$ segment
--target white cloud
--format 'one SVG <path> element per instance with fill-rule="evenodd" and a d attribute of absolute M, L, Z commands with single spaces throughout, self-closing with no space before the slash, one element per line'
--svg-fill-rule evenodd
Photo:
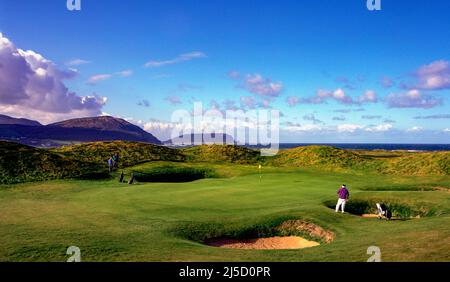
<path fill-rule="evenodd" d="M 356 131 L 364 128 L 364 126 L 356 124 L 342 124 L 337 126 L 337 131 L 340 132 L 347 132 L 352 133 Z"/>
<path fill-rule="evenodd" d="M 144 66 L 148 68 L 153 68 L 162 67 L 167 65 L 171 65 L 183 62 L 190 61 L 196 59 L 204 58 L 208 57 L 202 52 L 200 52 L 196 51 L 198 52 L 193 52 L 182 54 L 173 59 L 160 61 L 151 61 L 147 62 Z"/>
<path fill-rule="evenodd" d="M 62 70 L 51 61 L 45 58 L 41 55 L 31 50 L 26 51 L 18 48 L 7 38 L 0 33 L 0 112 L 4 114 L 23 117 L 38 120 L 43 123 L 50 122 L 66 118 L 84 116 L 95 116 L 101 113 L 101 109 L 106 102 L 106 98 L 98 96 L 94 94 L 87 96 L 78 96 L 75 92 L 70 92 L 63 81 L 76 77 L 77 73 L 72 70 Z"/>
<path fill-rule="evenodd" d="M 418 126 L 414 126 L 414 127 L 407 129 L 407 132 L 418 132 L 423 131 L 423 128 Z"/>
<path fill-rule="evenodd" d="M 88 79 L 87 83 L 92 85 L 95 84 L 100 81 L 104 81 L 109 79 L 113 76 L 110 74 L 97 74 L 92 76 Z"/>
<path fill-rule="evenodd" d="M 382 124 L 375 126 L 365 128 L 366 131 L 373 132 L 382 132 L 391 130 L 394 127 L 392 126 L 394 125 L 386 123 L 388 124 Z"/>
<path fill-rule="evenodd" d="M 378 101 L 377 94 L 372 90 L 367 90 L 363 95 L 358 98 L 358 102 L 361 103 L 376 103 Z"/>
<path fill-rule="evenodd" d="M 65 63 L 68 66 L 77 66 L 92 63 L 89 61 L 85 60 L 77 58 L 78 59 L 74 59 L 69 61 Z"/>
<path fill-rule="evenodd" d="M 432 108 L 438 106 L 442 104 L 442 99 L 436 96 L 428 94 L 424 94 L 417 89 L 411 89 L 404 93 L 396 94 L 391 93 L 387 96 L 386 101 L 390 108 L 422 108 L 427 109 Z"/>
<path fill-rule="evenodd" d="M 435 61 L 427 65 L 421 67 L 416 71 L 416 75 L 418 80 L 418 84 L 414 87 L 420 89 L 433 90 L 450 89 L 450 62 L 442 60 L 439 61 Z"/>
<path fill-rule="evenodd" d="M 259 74 L 248 74 L 244 80 L 244 88 L 251 93 L 256 94 L 262 96 L 272 97 L 276 97 L 280 95 L 283 89 L 283 84 L 279 82 L 273 82 L 271 78 L 264 78 Z"/>
<path fill-rule="evenodd" d="M 87 84 L 94 85 L 101 81 L 103 81 L 111 79 L 113 76 L 128 77 L 133 75 L 133 71 L 131 70 L 122 70 L 124 71 L 117 72 L 113 74 L 100 74 L 94 75 L 92 76 L 88 79 Z"/>
<path fill-rule="evenodd" d="M 132 75 L 133 75 L 133 71 L 131 70 L 126 70 L 118 72 L 115 74 L 118 75 L 122 77 L 128 77 Z"/>
<path fill-rule="evenodd" d="M 283 127 L 283 130 L 287 130 L 286 131 L 295 133 L 296 132 L 303 132 L 322 131 L 326 129 L 322 126 L 317 124 L 304 124 L 288 123 L 287 125 Z"/>

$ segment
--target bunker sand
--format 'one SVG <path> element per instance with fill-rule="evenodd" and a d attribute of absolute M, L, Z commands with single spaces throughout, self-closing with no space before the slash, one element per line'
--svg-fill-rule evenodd
<path fill-rule="evenodd" d="M 217 239 L 208 243 L 211 246 L 223 248 L 242 249 L 270 250 L 300 249 L 313 247 L 321 245 L 318 242 L 310 241 L 298 236 L 290 236 L 286 237 L 273 237 L 267 238 L 245 239 L 238 240 L 236 239 Z"/>

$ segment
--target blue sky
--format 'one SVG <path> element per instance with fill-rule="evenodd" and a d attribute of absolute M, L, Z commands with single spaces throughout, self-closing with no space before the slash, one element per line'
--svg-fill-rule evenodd
<path fill-rule="evenodd" d="M 255 109 L 269 107 L 283 112 L 281 141 L 286 142 L 351 142 L 448 143 L 450 132 L 450 3 L 445 0 L 426 1 L 382 0 L 382 11 L 367 11 L 365 0 L 265 1 L 196 1 L 192 0 L 160 1 L 81 0 L 82 11 L 67 11 L 66 0 L 41 1 L 0 0 L 0 32 L 16 49 L 31 50 L 52 62 L 52 71 L 46 72 L 68 89 L 61 94 L 46 83 L 46 88 L 59 97 L 44 107 L 39 103 L 5 97 L 0 100 L 0 113 L 34 118 L 46 123 L 65 118 L 105 113 L 125 118 L 158 135 L 170 121 L 171 113 L 177 109 L 192 109 L 192 101 L 198 100 L 209 106 L 215 103 L 222 110 L 229 108 Z M 59 109 L 69 92 L 81 99 Z M 82 97 L 90 97 L 89 107 L 84 104 Z M 36 93 L 41 87 L 27 90 Z"/>

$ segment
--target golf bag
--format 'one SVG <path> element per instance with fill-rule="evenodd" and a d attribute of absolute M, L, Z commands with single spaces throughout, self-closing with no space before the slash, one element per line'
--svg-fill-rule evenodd
<path fill-rule="evenodd" d="M 390 220 L 392 218 L 392 214 L 391 211 L 388 210 L 387 206 L 383 203 L 376 203 L 379 219 L 382 219 L 383 217 L 387 220 Z"/>

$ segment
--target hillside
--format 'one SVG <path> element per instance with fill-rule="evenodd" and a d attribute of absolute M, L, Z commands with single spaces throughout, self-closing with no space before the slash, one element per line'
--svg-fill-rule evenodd
<path fill-rule="evenodd" d="M 263 163 L 279 167 L 293 167 L 314 168 L 326 171 L 338 171 L 403 175 L 429 176 L 434 175 L 450 175 L 450 152 L 425 152 L 421 153 L 377 151 L 353 151 L 324 146 L 312 146 L 283 150 L 275 157 L 261 157 L 258 151 L 234 145 L 205 145 L 179 149 L 175 149 L 146 143 L 123 141 L 97 142 L 80 144 L 51 149 L 41 149 L 10 142 L 0 141 L 0 183 L 4 184 L 55 179 L 76 178 L 92 179 L 108 177 L 107 159 L 117 152 L 120 156 L 120 167 L 129 167 L 152 161 L 183 162 L 189 167 L 189 162 L 249 164 Z"/>
<path fill-rule="evenodd" d="M 205 162 L 226 162 L 244 164 L 248 164 L 257 163 L 263 160 L 263 159 L 260 155 L 259 151 L 250 149 L 243 147 L 232 145 L 203 145 L 180 149 L 180 151 L 184 153 L 188 161 Z"/>
<path fill-rule="evenodd" d="M 88 162 L 81 162 L 77 159 L 71 158 L 43 149 L 39 149 L 11 142 L 0 141 L 0 183 L 5 184 L 66 178 L 101 178 L 107 176 L 103 167 L 97 164 Z"/>
<path fill-rule="evenodd" d="M 0 124 L 0 138 L 4 140 L 13 141 L 29 145 L 38 146 L 57 146 L 62 143 L 68 143 L 105 141 L 122 140 L 144 142 L 155 144 L 162 144 L 159 140 L 151 134 L 136 126 L 122 119 L 111 117 L 103 116 L 101 117 L 86 118 L 69 120 L 44 126 L 40 125 L 6 124 Z"/>
<path fill-rule="evenodd" d="M 0 114 L 0 124 L 17 125 L 36 126 L 41 126 L 41 124 L 40 123 L 36 121 L 23 118 L 15 118 L 8 116 Z"/>
<path fill-rule="evenodd" d="M 379 151 L 368 151 L 348 150 L 340 149 L 328 146 L 308 146 L 284 150 L 268 162 L 276 166 L 292 166 L 309 168 L 317 168 L 335 171 L 349 171 L 349 170 L 398 175 L 450 175 L 450 152 L 401 152 Z"/>
<path fill-rule="evenodd" d="M 355 169 L 364 168 L 370 166 L 370 160 L 352 151 L 326 146 L 308 146 L 304 147 L 300 147 L 291 149 L 283 150 L 270 161 L 274 165 L 304 167 L 316 167 L 333 170 L 340 169 Z"/>
<path fill-rule="evenodd" d="M 403 155 L 399 157 L 389 158 L 383 160 L 384 167 L 380 171 L 381 173 L 390 174 L 417 175 L 450 175 L 450 152 L 421 152 L 419 153 L 403 153 Z"/>
<path fill-rule="evenodd" d="M 156 145 L 144 143 L 124 141 L 111 141 L 109 142 L 100 142 L 86 143 L 52 149 L 50 150 L 53 152 L 62 154 L 69 157 L 72 157 L 84 162 L 92 162 L 106 165 L 108 158 L 112 156 L 113 154 L 118 153 L 120 157 L 120 164 L 123 166 L 131 166 L 150 161 L 182 161 L 186 158 L 178 150 Z"/>

